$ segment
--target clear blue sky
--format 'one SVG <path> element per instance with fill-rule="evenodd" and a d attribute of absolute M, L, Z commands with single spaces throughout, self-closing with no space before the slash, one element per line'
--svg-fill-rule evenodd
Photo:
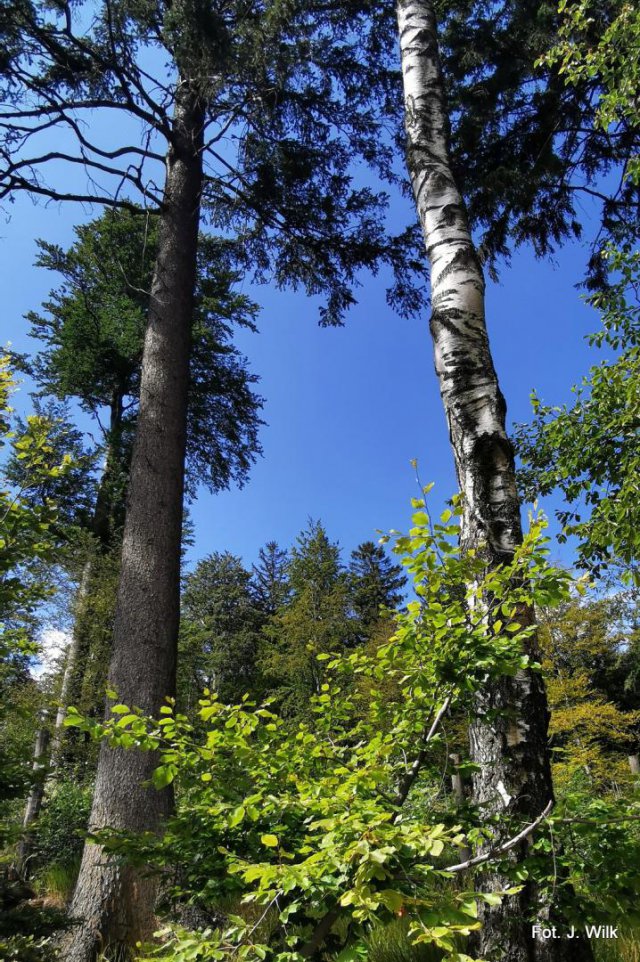
<path fill-rule="evenodd" d="M 317 305 L 301 294 L 275 292 L 263 286 L 250 292 L 262 305 L 259 335 L 243 332 L 237 342 L 262 380 L 259 390 L 265 398 L 264 458 L 257 463 L 245 488 L 212 496 L 204 492 L 192 509 L 196 543 L 188 555 L 192 561 L 214 550 L 230 550 L 252 563 L 260 546 L 272 538 L 288 546 L 310 516 L 324 520 L 329 532 L 347 551 L 380 529 L 406 528 L 415 484 L 409 460 L 417 457 L 423 481 L 436 481 L 432 505 L 436 509 L 455 489 L 452 459 L 432 361 L 427 305 L 420 320 L 400 320 L 385 303 L 383 278 L 364 278 L 358 301 L 343 329 L 320 329 L 317 325 Z M 508 406 L 509 421 L 530 417 L 529 394 L 534 387 L 546 401 L 559 403 L 570 399 L 570 389 L 595 358 L 583 336 L 597 326 L 597 315 L 582 304 L 574 285 L 581 279 L 586 256 L 584 245 L 572 244 L 552 261 L 538 261 L 524 249 L 502 271 L 499 285 L 488 283 L 488 322 L 497 369 Z M 23 313 L 38 307 L 50 289 L 55 276 L 33 266 L 38 236 L 66 246 L 72 239 L 72 225 L 91 218 L 91 212 L 75 206 L 37 205 L 20 196 L 9 210 L 11 218 L 0 223 L 4 302 L 0 330 L 0 342 L 11 340 L 16 350 L 32 350 Z M 29 409 L 25 386 L 16 406 L 22 411 Z M 553 553 L 569 564 L 572 555 L 567 547 Z"/>

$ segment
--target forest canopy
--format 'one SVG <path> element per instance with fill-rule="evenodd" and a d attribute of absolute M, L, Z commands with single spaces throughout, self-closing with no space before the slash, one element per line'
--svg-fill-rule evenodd
<path fill-rule="evenodd" d="M 640 13 L 626 0 L 510 0 L 489 4 L 472 0 L 259 0 L 6 0 L 0 11 L 0 201 L 7 216 L 5 251 L 12 336 L 0 359 L 0 954 L 1 962 L 188 962 L 636 962 L 640 948 L 640 670 L 638 588 L 640 109 Z"/>

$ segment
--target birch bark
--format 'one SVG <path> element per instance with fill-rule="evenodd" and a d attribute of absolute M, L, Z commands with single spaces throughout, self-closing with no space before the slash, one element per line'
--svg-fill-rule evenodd
<path fill-rule="evenodd" d="M 407 163 L 430 266 L 432 311 L 430 322 L 437 374 L 464 504 L 461 535 L 462 547 L 482 550 L 489 566 L 509 560 L 522 536 L 512 448 L 506 432 L 506 407 L 493 363 L 486 326 L 483 272 L 473 242 L 464 203 L 452 172 L 449 150 L 449 123 L 438 49 L 437 26 L 432 0 L 396 0 L 404 90 Z M 488 814 L 499 814 L 502 826 L 534 821 L 553 798 L 547 739 L 548 708 L 541 674 L 523 670 L 516 678 L 489 682 L 478 699 L 476 715 L 470 734 L 471 758 L 481 769 L 474 777 L 474 801 Z M 539 904 L 534 886 L 527 884 L 519 895 L 504 898 L 498 906 L 483 906 L 483 923 L 476 954 L 493 962 L 532 962 L 591 959 L 586 939 L 579 944 L 562 939 L 532 940 L 531 919 L 543 919 L 550 908 Z M 482 878 L 483 891 L 499 891 L 513 884 L 494 870 Z M 513 854 L 521 860 L 530 842 L 527 838 Z"/>
<path fill-rule="evenodd" d="M 118 694 L 118 700 L 156 715 L 166 696 L 174 694 L 179 606 L 179 575 L 189 363 L 202 177 L 202 138 L 204 109 L 194 85 L 182 80 L 177 89 L 171 143 L 166 162 L 166 181 L 148 323 L 143 350 L 139 414 L 130 475 L 109 684 Z M 137 939 L 149 938 L 156 926 L 154 910 L 158 884 L 108 855 L 100 845 L 86 844 L 70 914 L 80 922 L 71 932 L 63 951 L 67 962 L 93 962 L 100 950 L 134 945 Z M 157 830 L 172 807 L 172 793 L 145 787 L 157 762 L 149 753 L 113 749 L 103 744 L 100 751 L 89 830 L 112 828 L 137 832 Z"/>

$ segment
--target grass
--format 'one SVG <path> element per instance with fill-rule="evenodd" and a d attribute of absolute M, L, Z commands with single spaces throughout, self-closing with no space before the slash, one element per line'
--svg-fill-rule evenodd
<path fill-rule="evenodd" d="M 409 938 L 409 922 L 404 919 L 397 919 L 387 924 L 374 927 L 364 941 L 367 951 L 367 962 L 440 962 L 443 953 L 436 947 L 426 943 L 412 944 Z"/>
<path fill-rule="evenodd" d="M 53 863 L 42 869 L 37 878 L 37 887 L 40 894 L 50 902 L 62 908 L 67 906 L 71 898 L 79 870 L 80 860 L 77 859 L 71 862 Z"/>
<path fill-rule="evenodd" d="M 135 955 L 132 949 L 121 945 L 119 946 L 115 946 L 110 949 L 108 948 L 98 956 L 96 962 L 135 962 Z"/>
<path fill-rule="evenodd" d="M 640 931 L 633 931 L 621 932 L 619 939 L 592 939 L 592 946 L 596 962 L 640 962 Z"/>

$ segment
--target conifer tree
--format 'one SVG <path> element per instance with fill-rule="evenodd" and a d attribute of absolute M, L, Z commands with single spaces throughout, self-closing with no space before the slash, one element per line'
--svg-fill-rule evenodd
<path fill-rule="evenodd" d="M 381 618 L 381 609 L 394 610 L 403 599 L 403 590 L 406 585 L 406 577 L 401 566 L 394 564 L 387 556 L 382 546 L 367 540 L 351 552 L 351 559 L 349 567 L 352 602 L 355 613 L 365 633 Z"/>
<path fill-rule="evenodd" d="M 28 312 L 32 336 L 43 348 L 32 357 L 20 356 L 20 365 L 36 382 L 40 396 L 57 398 L 62 404 L 72 398 L 92 418 L 102 441 L 97 447 L 105 458 L 90 530 L 105 545 L 122 526 L 132 441 L 138 412 L 143 338 L 149 310 L 149 293 L 158 244 L 157 217 L 127 210 L 107 210 L 101 217 L 75 229 L 76 241 L 66 250 L 48 242 L 38 241 L 39 253 L 36 265 L 55 274 L 62 283 L 50 293 L 41 310 Z M 239 276 L 234 266 L 233 244 L 201 236 L 192 335 L 193 346 L 190 371 L 187 444 L 187 487 L 192 493 L 199 483 L 216 492 L 234 482 L 242 484 L 260 448 L 257 438 L 261 400 L 252 388 L 258 379 L 247 370 L 247 361 L 232 344 L 235 329 L 254 328 L 258 306 L 235 289 Z"/>
<path fill-rule="evenodd" d="M 288 554 L 286 550 L 280 548 L 275 541 L 269 541 L 259 552 L 259 558 L 258 563 L 252 567 L 252 578 L 254 590 L 260 606 L 268 616 L 274 615 L 288 600 L 290 591 L 288 577 Z"/>
<path fill-rule="evenodd" d="M 339 545 L 331 541 L 321 521 L 310 520 L 308 528 L 301 532 L 291 552 L 289 567 L 290 600 L 270 620 L 265 627 L 265 641 L 261 662 L 267 685 L 282 702 L 284 714 L 298 715 L 308 710 L 310 695 L 318 693 L 323 679 L 321 665 L 316 656 L 349 646 L 355 638 L 356 625 L 352 617 L 347 573 L 342 564 Z"/>
<path fill-rule="evenodd" d="M 261 631 L 264 615 L 252 589 L 251 574 L 244 566 L 240 558 L 228 552 L 220 553 L 215 552 L 199 562 L 195 569 L 186 579 L 182 600 L 179 681 L 182 697 L 194 706 L 205 689 L 217 694 L 222 700 L 231 703 L 240 702 L 245 694 L 256 692 L 258 682 L 256 664 Z"/>

